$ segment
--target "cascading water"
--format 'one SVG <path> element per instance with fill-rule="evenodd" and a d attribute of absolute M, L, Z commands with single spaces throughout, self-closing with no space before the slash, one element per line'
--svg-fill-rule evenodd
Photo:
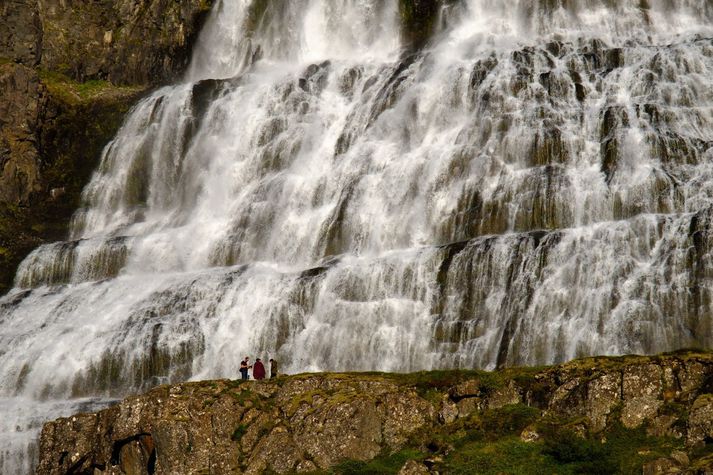
<path fill-rule="evenodd" d="M 275 356 L 287 372 L 322 370 L 412 371 L 418 369 L 552 363 L 587 354 L 653 353 L 692 345 L 713 346 L 713 117 L 713 4 L 706 0 L 465 0 L 444 2 L 430 44 L 419 52 L 403 47 L 400 32 L 405 15 L 397 0 L 300 0 L 280 2 L 220 0 L 200 37 L 185 83 L 154 92 L 134 107 L 84 192 L 85 207 L 74 216 L 70 241 L 39 247 L 21 264 L 14 289 L 0 301 L 0 473 L 30 472 L 41 421 L 104 403 L 167 381 L 235 376 L 242 354 Z"/>

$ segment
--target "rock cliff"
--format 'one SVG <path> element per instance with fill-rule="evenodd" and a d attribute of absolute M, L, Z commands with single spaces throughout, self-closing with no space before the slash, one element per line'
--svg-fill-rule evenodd
<path fill-rule="evenodd" d="M 713 473 L 710 443 L 713 439 L 713 353 L 680 352 L 654 357 L 589 358 L 549 368 L 507 369 L 492 373 L 473 371 L 443 371 L 402 375 L 372 373 L 295 375 L 264 382 L 219 380 L 163 386 L 94 414 L 81 414 L 47 423 L 42 431 L 38 474 L 255 473 L 317 472 L 322 473 L 634 473 Z"/>
<path fill-rule="evenodd" d="M 102 79 L 120 85 L 133 84 L 156 85 L 175 80 L 187 66 L 192 45 L 212 5 L 212 0 L 182 0 L 178 1 L 160 0 L 81 1 L 73 0 L 0 0 L 0 56 L 30 66 L 40 65 L 43 69 L 62 73 L 80 82 L 92 79 Z"/>
<path fill-rule="evenodd" d="M 43 243 L 64 237 L 69 219 L 80 203 L 80 194 L 99 158 L 103 148 L 115 134 L 130 106 L 149 88 L 175 80 L 187 66 L 193 42 L 211 6 L 210 0 L 77 1 L 65 0 L 0 0 L 0 294 L 9 289 L 17 266 L 30 250 Z"/>

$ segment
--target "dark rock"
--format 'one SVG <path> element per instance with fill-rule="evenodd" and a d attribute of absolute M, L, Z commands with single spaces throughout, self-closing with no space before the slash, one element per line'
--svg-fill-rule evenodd
<path fill-rule="evenodd" d="M 399 0 L 399 12 L 401 16 L 401 23 L 403 43 L 408 50 L 416 50 L 421 48 L 428 42 L 435 31 L 440 9 L 444 0 Z"/>
<path fill-rule="evenodd" d="M 60 0 L 38 0 L 42 31 L 42 47 L 41 64 L 44 69 L 63 72 L 79 82 L 91 79 L 106 79 L 116 84 L 130 84 L 153 85 L 166 83 L 177 78 L 188 64 L 193 43 L 210 9 L 211 0 L 183 0 L 177 1 L 161 0 L 77 2 L 67 2 Z"/>

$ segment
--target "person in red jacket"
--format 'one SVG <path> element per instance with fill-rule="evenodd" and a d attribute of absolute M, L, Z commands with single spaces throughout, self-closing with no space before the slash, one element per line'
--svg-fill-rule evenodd
<path fill-rule="evenodd" d="M 265 378 L 266 371 L 265 370 L 263 363 L 262 363 L 260 358 L 257 358 L 253 366 L 253 378 L 256 380 L 261 380 Z"/>

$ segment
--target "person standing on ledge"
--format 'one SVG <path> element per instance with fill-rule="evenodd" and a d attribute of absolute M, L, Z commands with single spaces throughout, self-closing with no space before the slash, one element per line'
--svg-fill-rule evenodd
<path fill-rule="evenodd" d="M 259 380 L 261 380 L 265 378 L 265 374 L 266 374 L 264 366 L 260 358 L 256 358 L 256 361 L 254 365 L 253 371 L 253 375 L 254 379 Z"/>
<path fill-rule="evenodd" d="M 276 360 L 275 360 L 271 358 L 269 361 L 270 365 L 270 378 L 276 378 L 278 374 L 278 366 Z"/>
<path fill-rule="evenodd" d="M 240 366 L 241 380 L 245 380 L 249 379 L 248 374 L 248 369 L 253 367 L 248 365 L 249 357 L 245 356 L 244 360 L 240 362 Z"/>

